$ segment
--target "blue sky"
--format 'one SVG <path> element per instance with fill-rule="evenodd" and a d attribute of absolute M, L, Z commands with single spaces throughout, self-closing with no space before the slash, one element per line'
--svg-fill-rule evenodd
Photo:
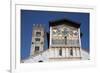
<path fill-rule="evenodd" d="M 48 11 L 42 11 L 26 10 L 21 10 L 21 16 L 20 14 L 21 18 L 21 59 L 24 59 L 28 57 L 30 52 L 31 45 L 32 33 L 32 25 L 35 24 L 42 24 L 42 25 L 47 33 L 48 31 L 49 33 L 49 28 L 48 24 L 49 26 L 49 21 L 60 19 L 66 18 L 67 19 L 77 22 L 81 23 L 80 29 L 83 34 L 83 37 L 82 35 L 81 40 L 82 48 L 89 52 L 89 47 L 90 49 L 89 45 L 90 41 L 89 43 L 89 26 L 90 28 L 89 24 L 89 20 L 90 14 L 88 13 L 70 12 L 64 12 Z M 47 45 L 47 42 L 49 41 L 45 40 L 45 48 L 49 47 Z"/>

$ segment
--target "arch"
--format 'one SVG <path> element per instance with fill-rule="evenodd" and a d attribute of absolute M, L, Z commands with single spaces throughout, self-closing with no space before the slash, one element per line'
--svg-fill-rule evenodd
<path fill-rule="evenodd" d="M 62 49 L 59 49 L 59 55 L 62 56 Z"/>
<path fill-rule="evenodd" d="M 71 47 L 70 51 L 70 55 L 73 56 L 73 49 Z"/>

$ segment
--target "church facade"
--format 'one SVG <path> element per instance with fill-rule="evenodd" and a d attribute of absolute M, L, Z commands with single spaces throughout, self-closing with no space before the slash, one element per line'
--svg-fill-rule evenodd
<path fill-rule="evenodd" d="M 49 23 L 50 27 L 50 58 L 48 59 L 59 59 L 57 60 L 66 59 L 64 60 L 68 59 L 66 60 L 71 59 L 81 59 L 81 46 L 80 31 L 80 24 L 67 20 L 64 19 L 62 20 L 53 21 Z"/>
<path fill-rule="evenodd" d="M 66 19 L 62 19 L 60 20 L 50 21 L 49 24 L 50 31 L 49 32 L 45 32 L 44 28 L 43 26 L 39 24 L 40 25 L 35 24 L 37 25 L 33 25 L 32 36 L 31 47 L 30 51 L 30 55 L 28 59 L 23 61 L 26 62 L 37 62 L 52 61 L 59 61 L 74 60 L 81 60 L 82 58 L 82 53 L 81 42 L 80 27 L 80 23 L 74 22 Z M 45 38 L 47 35 L 48 44 L 48 48 L 46 49 L 44 49 L 44 44 L 45 46 L 44 40 L 47 38 Z"/>

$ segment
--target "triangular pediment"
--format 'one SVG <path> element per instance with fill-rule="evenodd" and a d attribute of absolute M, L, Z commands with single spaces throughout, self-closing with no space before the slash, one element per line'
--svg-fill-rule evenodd
<path fill-rule="evenodd" d="M 49 26 L 55 26 L 64 24 L 70 26 L 78 28 L 80 27 L 80 23 L 79 22 L 75 22 L 67 19 L 61 19 L 59 20 L 51 21 L 49 22 Z"/>

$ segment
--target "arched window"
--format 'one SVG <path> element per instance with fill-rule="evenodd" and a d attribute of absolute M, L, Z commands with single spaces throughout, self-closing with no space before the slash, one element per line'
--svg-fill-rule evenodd
<path fill-rule="evenodd" d="M 67 36 L 63 37 L 65 38 L 65 46 L 67 43 Z"/>
<path fill-rule="evenodd" d="M 73 49 L 70 49 L 70 55 L 73 56 Z"/>
<path fill-rule="evenodd" d="M 59 55 L 62 56 L 62 49 L 59 50 Z"/>

